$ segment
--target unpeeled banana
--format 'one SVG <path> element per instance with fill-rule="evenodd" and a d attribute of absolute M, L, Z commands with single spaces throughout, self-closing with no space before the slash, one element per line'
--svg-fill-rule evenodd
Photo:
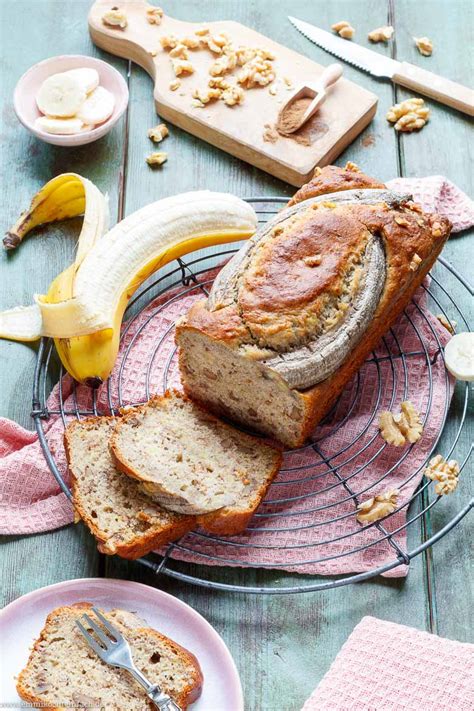
<path fill-rule="evenodd" d="M 85 213 L 75 261 L 52 282 L 46 295 L 36 297 L 36 305 L 0 313 L 0 337 L 16 340 L 34 340 L 44 335 L 53 336 L 62 364 L 77 381 L 94 386 L 104 381 L 111 372 L 118 352 L 121 322 L 129 299 L 142 282 L 161 266 L 182 255 L 203 247 L 245 239 L 254 233 L 257 221 L 255 213 L 247 203 L 231 195 L 206 191 L 192 192 L 160 200 L 132 214 L 103 236 L 107 223 L 106 199 L 91 182 L 75 174 L 64 174 L 47 183 L 33 200 L 30 209 L 23 214 L 4 240 L 6 248 L 13 249 L 34 226 Z"/>

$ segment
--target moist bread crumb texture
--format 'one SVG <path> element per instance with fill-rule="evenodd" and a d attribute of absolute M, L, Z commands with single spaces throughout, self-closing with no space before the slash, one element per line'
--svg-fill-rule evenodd
<path fill-rule="evenodd" d="M 141 491 L 138 484 L 124 475 L 115 468 L 109 449 L 109 439 L 116 422 L 116 418 L 99 417 L 70 423 L 65 434 L 65 444 L 72 480 L 73 501 L 78 515 L 82 518 L 98 541 L 101 552 L 120 555 L 127 558 L 137 558 L 162 544 L 178 538 L 196 526 L 195 519 L 167 511 L 156 504 Z"/>
<path fill-rule="evenodd" d="M 90 609 L 91 603 L 79 603 L 71 606 L 58 608 L 49 615 L 27 663 L 18 678 L 17 691 L 22 699 L 55 710 L 66 706 L 77 709 L 97 706 L 112 711 L 141 711 L 155 708 L 154 704 L 148 700 L 144 691 L 127 671 L 114 668 L 101 661 L 85 640 L 74 622 Z M 184 710 L 200 696 L 203 680 L 202 673 L 196 657 L 173 641 L 149 627 L 136 616 L 120 609 L 102 613 L 124 634 L 129 643 L 136 666 L 153 682 L 159 684 Z"/>
<path fill-rule="evenodd" d="M 111 438 L 110 446 L 116 465 L 121 471 L 138 480 L 144 492 L 167 509 L 191 515 L 206 514 L 227 507 L 244 512 L 258 504 L 261 498 L 261 490 L 273 477 L 281 456 L 276 449 L 224 423 L 179 393 L 171 391 L 162 397 L 154 397 L 144 406 L 128 410 L 117 423 Z"/>
<path fill-rule="evenodd" d="M 447 218 L 425 212 L 408 198 L 386 190 L 384 185 L 349 164 L 344 169 L 331 166 L 317 170 L 313 179 L 296 193 L 287 212 L 279 215 L 247 242 L 218 275 L 208 299 L 195 303 L 176 329 L 180 369 L 185 392 L 214 411 L 244 423 L 292 447 L 301 446 L 390 326 L 395 322 L 434 263 L 452 228 Z M 362 195 L 344 196 L 346 190 L 366 190 Z M 368 249 L 376 258 L 369 260 Z M 333 192 L 332 200 L 323 197 Z"/>

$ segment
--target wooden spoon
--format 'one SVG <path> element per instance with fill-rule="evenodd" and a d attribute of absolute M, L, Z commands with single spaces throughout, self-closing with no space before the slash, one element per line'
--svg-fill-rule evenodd
<path fill-rule="evenodd" d="M 343 70 L 342 66 L 338 63 L 334 63 L 325 68 L 325 69 L 314 85 L 305 85 L 299 88 L 280 110 L 277 122 L 277 130 L 282 134 L 289 134 L 293 133 L 303 126 L 315 113 L 320 107 L 327 97 L 326 89 L 333 84 L 341 77 Z M 313 99 L 303 114 L 295 116 L 293 120 L 289 120 L 288 110 L 297 100 L 307 98 Z"/>

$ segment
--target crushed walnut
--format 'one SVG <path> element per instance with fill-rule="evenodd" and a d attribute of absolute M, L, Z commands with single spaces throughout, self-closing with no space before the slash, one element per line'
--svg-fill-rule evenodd
<path fill-rule="evenodd" d="M 163 17 L 164 16 L 164 12 L 161 7 L 151 7 L 146 10 L 146 17 L 147 21 L 151 24 L 160 25 Z"/>
<path fill-rule="evenodd" d="M 244 100 L 244 92 L 242 88 L 235 86 L 231 86 L 223 92 L 221 97 L 224 102 L 227 106 L 233 106 L 242 104 Z"/>
<path fill-rule="evenodd" d="M 258 86 L 265 86 L 271 83 L 275 78 L 275 74 L 273 70 L 273 66 L 270 60 L 256 56 L 255 58 L 247 62 L 242 68 L 237 77 L 237 80 L 240 85 L 248 89 Z"/>
<path fill-rule="evenodd" d="M 210 102 L 218 100 L 221 96 L 222 90 L 218 88 L 208 88 L 204 90 L 198 89 L 194 90 L 192 95 L 194 99 L 200 101 L 204 106 Z"/>
<path fill-rule="evenodd" d="M 124 12 L 117 7 L 112 7 L 109 11 L 105 12 L 101 19 L 104 25 L 111 27 L 122 29 L 126 28 L 128 24 L 127 18 Z"/>
<path fill-rule="evenodd" d="M 345 166 L 344 169 L 345 170 L 355 172 L 361 172 L 361 170 L 358 166 L 358 165 L 350 161 L 348 161 Z"/>
<path fill-rule="evenodd" d="M 194 68 L 192 64 L 188 60 L 175 58 L 170 61 L 172 61 L 172 65 L 174 72 L 177 77 L 183 74 L 190 74 L 194 73 Z"/>
<path fill-rule="evenodd" d="M 189 60 L 188 49 L 208 49 L 215 57 L 209 68 L 209 73 L 211 77 L 209 81 L 209 90 L 194 89 L 191 105 L 195 108 L 201 108 L 211 101 L 219 99 L 229 106 L 234 106 L 243 102 L 244 98 L 243 89 L 266 86 L 274 81 L 275 77 L 272 62 L 275 58 L 274 54 L 266 49 L 258 48 L 241 47 L 235 49 L 228 35 L 223 32 L 212 34 L 208 28 L 201 28 L 195 31 L 196 37 L 189 37 L 181 39 L 173 35 L 165 36 L 160 39 L 161 45 L 168 52 L 176 76 L 194 73 L 194 68 Z M 237 67 L 241 67 L 236 78 L 238 86 L 223 80 L 222 77 L 231 74 Z M 172 82 L 169 89 L 174 90 L 179 87 Z M 276 93 L 275 89 L 272 94 Z"/>
<path fill-rule="evenodd" d="M 459 481 L 460 467 L 459 463 L 455 460 L 446 461 L 442 455 L 439 454 L 431 459 L 424 472 L 425 476 L 434 481 L 438 482 L 435 487 L 436 494 L 441 495 L 450 494 L 456 489 Z"/>
<path fill-rule="evenodd" d="M 368 33 L 368 39 L 372 42 L 376 43 L 383 42 L 388 42 L 392 37 L 394 33 L 394 28 L 391 26 L 384 26 L 377 28 Z"/>
<path fill-rule="evenodd" d="M 169 89 L 172 91 L 176 91 L 181 85 L 181 81 L 178 79 L 174 79 L 176 80 L 171 81 L 169 85 Z"/>
<path fill-rule="evenodd" d="M 335 32 L 341 37 L 345 39 L 352 39 L 355 33 L 355 29 L 352 27 L 348 21 L 341 21 L 332 25 L 331 29 Z"/>
<path fill-rule="evenodd" d="M 412 271 L 417 271 L 419 267 L 423 260 L 422 259 L 416 252 L 413 256 L 411 261 L 409 265 L 409 269 Z"/>
<path fill-rule="evenodd" d="M 423 427 L 421 421 L 420 415 L 413 405 L 410 401 L 403 401 L 400 406 L 400 413 L 394 414 L 388 411 L 381 412 L 379 420 L 379 427 L 382 438 L 389 444 L 396 446 L 403 446 L 407 441 L 411 444 L 416 443 L 420 438 L 423 432 Z"/>
<path fill-rule="evenodd" d="M 175 59 L 177 58 L 187 60 L 189 57 L 188 48 L 183 44 L 179 42 L 176 46 L 169 51 L 170 58 Z"/>
<path fill-rule="evenodd" d="M 435 316 L 447 331 L 454 335 L 457 324 L 457 322 L 453 320 L 448 320 L 448 319 L 445 315 L 440 313 Z"/>
<path fill-rule="evenodd" d="M 411 98 L 391 107 L 386 115 L 387 120 L 394 124 L 394 128 L 398 131 L 409 132 L 421 129 L 428 120 L 430 112 L 429 108 L 424 105 L 424 100 L 420 98 Z"/>
<path fill-rule="evenodd" d="M 174 48 L 180 43 L 177 37 L 173 35 L 167 35 L 160 38 L 160 43 L 163 49 L 168 50 L 174 49 Z"/>
<path fill-rule="evenodd" d="M 165 124 L 160 124 L 148 130 L 148 136 L 153 142 L 158 143 L 162 141 L 165 137 L 169 135 L 169 130 Z"/>
<path fill-rule="evenodd" d="M 168 155 L 166 152 L 154 152 L 147 156 L 146 161 L 149 165 L 154 167 L 156 166 L 160 166 L 167 161 Z"/>
<path fill-rule="evenodd" d="M 223 53 L 225 47 L 230 44 L 228 36 L 225 33 L 221 33 L 213 35 L 206 33 L 201 40 L 201 46 L 206 47 L 213 53 L 219 55 Z"/>
<path fill-rule="evenodd" d="M 413 38 L 417 48 L 421 55 L 426 56 L 431 56 L 433 49 L 433 44 L 431 40 L 427 37 L 417 38 L 415 37 Z"/>
<path fill-rule="evenodd" d="M 371 523 L 379 520 L 389 515 L 396 509 L 399 491 L 394 489 L 375 496 L 359 504 L 357 508 L 356 519 L 361 523 Z"/>
<path fill-rule="evenodd" d="M 186 47 L 191 50 L 196 50 L 200 48 L 200 42 L 197 38 L 191 37 L 183 37 L 185 38 L 181 39 L 181 44 L 182 44 Z"/>
<path fill-rule="evenodd" d="M 311 268 L 320 265 L 322 261 L 322 257 L 321 254 L 314 254 L 316 255 L 307 256 L 303 258 L 303 262 L 309 267 Z"/>

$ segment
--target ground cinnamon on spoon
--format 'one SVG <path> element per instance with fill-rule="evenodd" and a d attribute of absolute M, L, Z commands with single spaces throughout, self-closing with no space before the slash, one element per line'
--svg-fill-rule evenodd
<path fill-rule="evenodd" d="M 308 97 L 303 97 L 294 101 L 289 105 L 280 113 L 276 127 L 278 132 L 282 135 L 290 134 L 297 128 L 310 104 L 312 103 L 313 99 Z"/>

